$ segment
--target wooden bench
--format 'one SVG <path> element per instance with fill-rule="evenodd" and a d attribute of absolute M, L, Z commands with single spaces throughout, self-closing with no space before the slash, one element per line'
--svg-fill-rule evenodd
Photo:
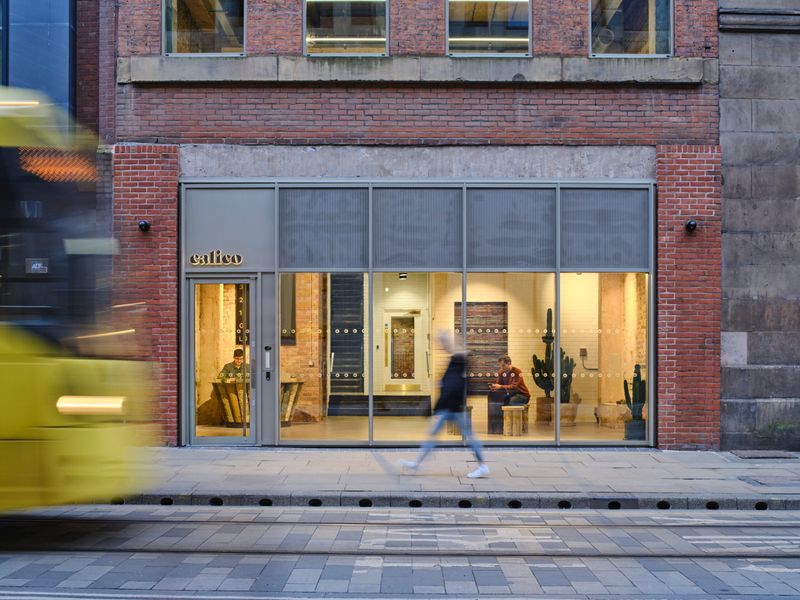
<path fill-rule="evenodd" d="M 283 428 L 291 425 L 296 404 L 303 386 L 303 380 L 290 379 L 281 381 L 280 390 L 280 421 Z"/>
<path fill-rule="evenodd" d="M 502 407 L 503 417 L 503 436 L 521 436 L 528 433 L 528 405 L 509 405 Z"/>

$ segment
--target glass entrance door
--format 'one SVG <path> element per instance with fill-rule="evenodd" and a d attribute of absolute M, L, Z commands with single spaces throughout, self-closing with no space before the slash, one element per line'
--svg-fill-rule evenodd
<path fill-rule="evenodd" d="M 193 380 L 190 413 L 192 443 L 254 443 L 253 414 L 255 394 L 253 359 L 256 353 L 252 334 L 254 321 L 254 286 L 250 280 L 226 281 L 193 280 L 190 284 L 192 298 L 190 322 L 191 332 L 190 349 Z"/>

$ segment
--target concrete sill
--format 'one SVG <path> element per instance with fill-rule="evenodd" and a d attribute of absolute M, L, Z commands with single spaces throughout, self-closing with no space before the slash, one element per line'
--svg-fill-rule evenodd
<path fill-rule="evenodd" d="M 306 83 L 310 82 L 349 83 L 389 82 L 398 83 L 511 83 L 516 84 L 557 83 L 612 83 L 678 85 L 695 85 L 718 82 L 718 64 L 716 59 L 688 58 L 566 58 L 553 57 L 507 58 L 395 57 L 314 57 L 282 56 L 230 58 L 224 57 L 186 57 L 135 56 L 117 59 L 117 82 L 121 84 L 218 83 Z"/>

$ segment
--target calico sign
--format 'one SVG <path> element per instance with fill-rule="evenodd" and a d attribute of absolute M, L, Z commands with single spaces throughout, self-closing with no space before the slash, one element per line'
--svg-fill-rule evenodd
<path fill-rule="evenodd" d="M 203 254 L 193 254 L 190 258 L 190 265 L 195 266 L 238 266 L 243 264 L 243 257 L 238 254 L 225 254 L 220 250 L 213 250 Z"/>

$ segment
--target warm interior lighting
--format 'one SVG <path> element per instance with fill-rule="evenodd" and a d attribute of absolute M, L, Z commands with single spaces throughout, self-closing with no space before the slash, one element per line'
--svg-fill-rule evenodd
<path fill-rule="evenodd" d="M 482 41 L 489 42 L 498 41 L 511 42 L 515 42 L 528 43 L 528 37 L 523 38 L 501 37 L 470 37 L 456 38 L 452 37 L 449 38 L 450 42 L 469 42 Z"/>
<path fill-rule="evenodd" d="M 91 157 L 78 153 L 68 153 L 52 148 L 20 148 L 20 161 L 22 169 L 48 182 L 93 182 L 97 180 L 95 165 Z"/>
<path fill-rule="evenodd" d="M 306 41 L 311 43 L 320 41 L 331 42 L 385 42 L 387 38 L 383 37 L 327 37 L 323 36 L 317 37 L 308 36 Z"/>
<path fill-rule="evenodd" d="M 73 339 L 81 340 L 100 338 L 135 333 L 136 329 L 125 329 L 127 330 L 122 330 L 89 335 L 77 336 Z"/>
<path fill-rule="evenodd" d="M 123 415 L 125 410 L 126 397 L 118 396 L 60 396 L 57 401 L 56 406 L 59 413 L 67 415 Z"/>
<path fill-rule="evenodd" d="M 27 101 L 23 100 L 6 100 L 4 101 L 0 101 L 0 107 L 32 107 L 39 106 L 41 102 L 34 100 Z"/>

